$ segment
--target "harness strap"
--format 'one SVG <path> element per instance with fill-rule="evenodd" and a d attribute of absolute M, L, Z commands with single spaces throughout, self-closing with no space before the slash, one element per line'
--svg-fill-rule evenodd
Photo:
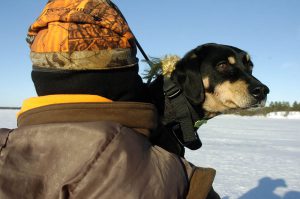
<path fill-rule="evenodd" d="M 129 25 L 126 19 L 116 4 L 115 4 L 111 1 L 109 0 L 107 1 L 110 6 L 115 9 L 118 13 L 128 25 L 130 31 L 133 36 L 135 43 L 138 48 L 148 64 L 149 64 L 150 68 L 153 68 L 154 64 L 153 63 L 149 58 L 143 49 L 133 32 L 129 26 Z M 148 80 L 147 83 L 149 85 L 153 77 L 152 75 Z"/>
<path fill-rule="evenodd" d="M 134 39 L 138 48 L 139 49 L 141 53 L 144 57 L 148 64 L 149 62 L 150 66 L 151 67 L 152 67 L 152 63 L 145 52 L 135 36 L 133 32 L 128 25 L 130 31 L 134 37 Z M 108 2 L 111 6 L 113 8 L 117 11 L 127 24 L 128 24 L 127 20 L 126 19 L 120 10 L 112 1 L 108 0 Z"/>
<path fill-rule="evenodd" d="M 172 129 L 175 136 L 181 144 L 190 149 L 195 150 L 201 147 L 202 144 L 197 133 L 197 129 L 194 124 L 200 119 L 198 115 L 195 110 L 189 102 L 186 97 L 178 86 L 168 78 L 164 78 L 164 88 L 165 100 L 168 100 L 172 107 L 175 113 L 175 116 L 169 116 L 166 118 L 175 118 L 175 123 L 172 121 L 166 121 L 167 123 L 171 123 Z"/>

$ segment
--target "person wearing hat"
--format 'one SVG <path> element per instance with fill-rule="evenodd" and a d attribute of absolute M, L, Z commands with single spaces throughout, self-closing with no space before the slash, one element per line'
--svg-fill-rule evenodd
<path fill-rule="evenodd" d="M 109 0 L 49 0 L 38 19 L 30 26 L 27 38 L 31 50 L 30 57 L 32 61 L 32 78 L 38 96 L 25 100 L 17 118 L 18 127 L 14 129 L 0 129 L 0 136 L 0 195 L 0 199 L 40 198 L 44 199 L 65 198 L 87 199 L 92 198 L 122 199 L 149 198 L 163 199 L 176 198 L 220 198 L 212 191 L 212 184 L 215 174 L 213 169 L 196 167 L 185 160 L 156 146 L 151 145 L 148 138 L 152 130 L 156 128 L 157 119 L 155 106 L 148 102 L 146 89 L 138 73 L 138 62 L 134 37 L 123 17 Z"/>

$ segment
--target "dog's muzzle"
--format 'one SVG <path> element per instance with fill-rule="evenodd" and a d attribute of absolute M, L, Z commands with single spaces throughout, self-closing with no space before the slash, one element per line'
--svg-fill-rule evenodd
<path fill-rule="evenodd" d="M 257 86 L 252 89 L 251 90 L 251 95 L 256 99 L 258 104 L 264 104 L 270 91 L 268 87 L 262 84 L 261 84 Z"/>

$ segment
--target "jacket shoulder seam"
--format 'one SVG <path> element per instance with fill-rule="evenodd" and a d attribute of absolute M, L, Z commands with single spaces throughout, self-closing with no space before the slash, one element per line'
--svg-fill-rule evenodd
<path fill-rule="evenodd" d="M 86 167 L 88 168 L 84 171 L 84 174 L 75 182 L 71 184 L 71 191 L 76 192 L 76 190 L 80 184 L 80 183 L 89 173 L 93 168 L 95 163 L 96 163 L 101 156 L 106 150 L 111 143 L 120 135 L 121 130 L 119 129 L 115 134 L 114 132 L 114 136 L 106 143 L 104 147 L 102 146 L 98 148 L 94 158 Z M 121 126 L 120 128 L 122 128 Z"/>
<path fill-rule="evenodd" d="M 9 134 L 14 130 L 12 129 L 0 128 L 0 153 L 1 155 L 2 151 L 6 146 L 9 138 Z"/>

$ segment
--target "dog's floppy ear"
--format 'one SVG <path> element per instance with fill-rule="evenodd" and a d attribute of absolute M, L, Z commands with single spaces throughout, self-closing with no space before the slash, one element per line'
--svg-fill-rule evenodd
<path fill-rule="evenodd" d="M 200 68 L 202 63 L 203 57 L 205 54 L 205 49 L 207 45 L 203 45 L 196 48 L 189 52 L 180 60 L 176 63 L 175 68 L 171 75 L 171 80 L 175 82 L 176 84 L 180 86 L 185 95 L 188 99 L 192 105 L 197 106 L 201 105 L 203 103 L 205 96 L 203 83 L 202 78 L 200 71 Z"/>

